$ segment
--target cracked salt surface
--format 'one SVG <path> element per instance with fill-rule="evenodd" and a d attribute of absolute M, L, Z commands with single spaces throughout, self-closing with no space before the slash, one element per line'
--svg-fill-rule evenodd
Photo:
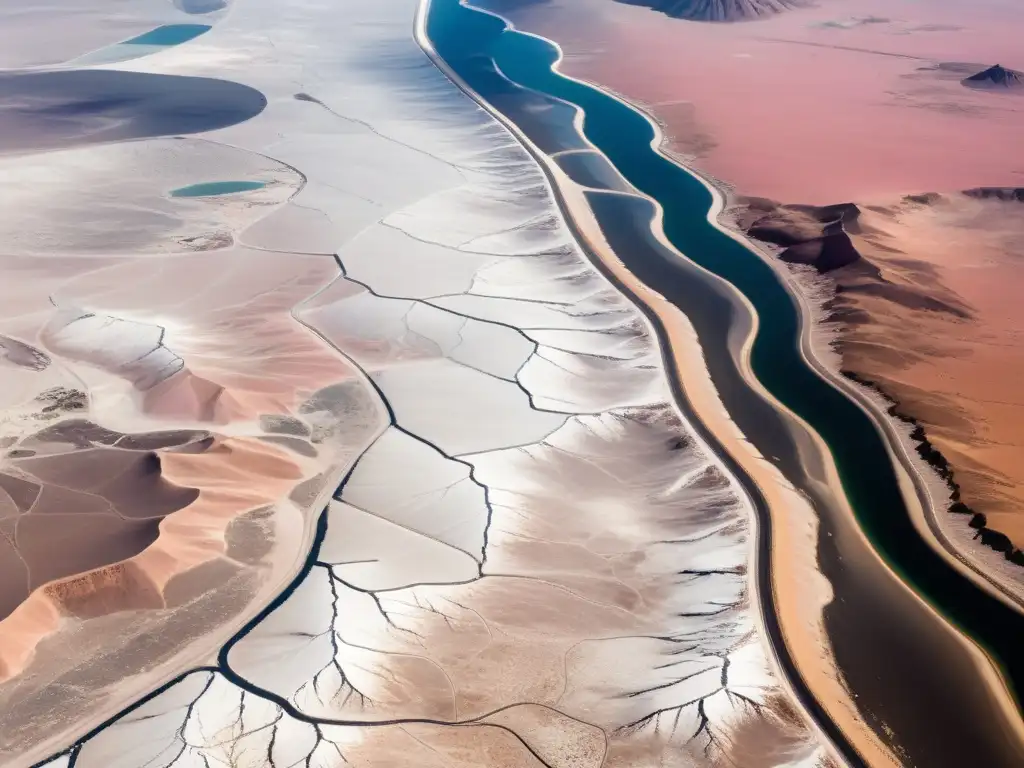
<path fill-rule="evenodd" d="M 337 255 L 293 260 L 290 271 L 331 269 L 332 278 L 311 280 L 291 311 L 298 322 L 335 351 L 342 379 L 390 423 L 348 434 L 341 419 L 331 433 L 351 451 L 352 468 L 323 516 L 311 563 L 281 603 L 225 646 L 217 663 L 189 673 L 72 749 L 75 768 L 319 766 L 545 766 L 551 768 L 728 763 L 741 726 L 750 722 L 788 747 L 775 766 L 819 754 L 820 748 L 784 705 L 757 635 L 747 592 L 749 516 L 734 486 L 695 442 L 670 405 L 657 350 L 638 313 L 594 272 L 572 240 L 534 163 L 491 118 L 451 86 L 408 36 L 416 1 L 347 0 L 342 14 L 334 2 L 250 0 L 194 44 L 132 65 L 172 74 L 212 74 L 297 99 L 273 99 L 261 116 L 217 133 L 217 141 L 294 166 L 305 182 L 276 212 L 238 228 L 238 238 L 252 249 Z M 180 328 L 170 349 L 203 344 Z M 237 248 L 209 252 L 222 259 Z"/>

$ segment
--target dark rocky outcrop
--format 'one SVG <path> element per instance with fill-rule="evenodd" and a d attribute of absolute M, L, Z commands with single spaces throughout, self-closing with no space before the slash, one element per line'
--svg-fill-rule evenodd
<path fill-rule="evenodd" d="M 1011 201 L 1024 202 L 1024 188 L 1018 187 L 980 187 L 963 191 L 965 195 L 978 199 L 997 199 L 1007 201 Z"/>
<path fill-rule="evenodd" d="M 993 89 L 1013 89 L 1024 88 L 1024 73 L 1008 69 L 997 64 L 962 80 L 962 84 L 967 87 L 986 90 Z"/>
<path fill-rule="evenodd" d="M 793 205 L 776 205 L 767 201 L 751 201 L 751 211 L 762 210 L 763 214 L 744 226 L 747 234 L 759 240 L 779 246 L 784 249 L 778 256 L 785 262 L 812 265 L 822 274 L 860 261 L 861 257 L 848 234 L 859 233 L 860 210 L 852 202 L 825 206 Z"/>
<path fill-rule="evenodd" d="M 647 7 L 666 14 L 671 17 L 693 21 L 710 22 L 730 22 L 754 20 L 769 17 L 788 10 L 800 7 L 806 4 L 803 0 L 616 0 L 622 3 Z"/>

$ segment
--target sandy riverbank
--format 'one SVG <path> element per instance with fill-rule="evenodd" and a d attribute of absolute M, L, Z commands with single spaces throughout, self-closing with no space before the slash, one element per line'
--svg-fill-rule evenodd
<path fill-rule="evenodd" d="M 973 657 L 973 664 L 976 668 L 976 672 L 980 672 L 989 678 L 995 690 L 1001 690 L 1001 685 L 998 679 L 993 673 L 988 663 L 982 656 L 972 649 L 969 655 Z M 721 197 L 718 197 L 716 207 L 711 212 L 709 217 L 713 223 L 717 224 L 717 216 L 720 212 L 724 201 Z M 874 555 L 869 547 L 865 546 L 865 550 L 870 558 Z M 1011 704 L 1007 712 L 1013 712 L 1012 717 L 1015 717 L 1015 711 Z M 833 471 L 831 476 L 837 487 L 839 487 Z M 809 343 L 806 352 L 811 355 Z M 830 461 L 826 460 L 826 464 L 831 465 Z M 818 446 L 822 451 L 824 446 Z M 841 497 L 841 492 L 837 495 Z"/>
<path fill-rule="evenodd" d="M 641 302 L 656 315 L 665 332 L 669 348 L 661 350 L 669 369 L 680 373 L 679 386 L 701 420 L 756 483 L 776 515 L 785 510 L 785 525 L 773 524 L 772 549 L 773 568 L 771 585 L 757 585 L 757 568 L 750 568 L 752 591 L 767 587 L 774 594 L 788 652 L 794 655 L 800 675 L 810 684 L 819 701 L 829 701 L 829 714 L 861 753 L 869 756 L 873 765 L 895 765 L 899 763 L 864 723 L 845 687 L 830 655 L 821 623 L 821 610 L 832 598 L 829 586 L 818 570 L 815 554 L 817 523 L 813 510 L 771 463 L 767 462 L 737 429 L 722 405 L 704 365 L 703 354 L 690 323 L 682 313 L 652 289 L 640 283 L 628 271 L 605 240 L 584 196 L 584 189 L 569 178 L 556 162 L 537 150 L 528 139 L 497 114 L 546 169 L 586 250 L 609 272 L 609 276 L 633 300 Z M 752 524 L 758 524 L 750 498 L 747 509 Z M 753 537 L 750 553 L 752 561 L 758 557 Z M 714 221 L 716 210 L 708 215 Z M 737 304 L 744 303 L 737 294 Z"/>
<path fill-rule="evenodd" d="M 1022 349 L 1012 331 L 1022 320 L 998 288 L 1015 284 L 1014 232 L 1023 214 L 1005 201 L 966 204 L 955 190 L 1019 182 L 1024 160 L 1009 137 L 1019 124 L 1022 101 L 1015 89 L 976 91 L 960 84 L 966 70 L 997 62 L 1017 66 L 1013 30 L 1024 24 L 1022 12 L 993 2 L 960 7 L 839 0 L 790 10 L 758 22 L 708 25 L 668 19 L 643 9 L 597 0 L 548 0 L 509 6 L 516 22 L 560 41 L 567 54 L 562 69 L 642 104 L 666 130 L 666 151 L 721 182 L 734 208 L 739 194 L 805 204 L 861 203 L 867 225 L 878 230 L 857 243 L 898 289 L 928 281 L 911 306 L 865 290 L 864 282 L 836 303 L 850 306 L 828 333 L 840 332 L 841 359 L 831 361 L 876 385 L 923 428 L 952 469 L 970 515 L 948 515 L 940 492 L 931 525 L 961 561 L 981 570 L 1007 594 L 1020 592 L 1022 578 L 1002 555 L 984 547 L 1020 548 L 1021 465 L 1018 441 L 1019 403 L 1011 390 Z M 909 206 L 902 196 L 930 190 L 947 195 L 944 204 Z M 970 315 L 931 310 L 950 292 Z M 916 471 L 930 476 L 933 471 L 917 460 Z M 605 55 L 609 50 L 630 51 L 626 58 Z M 987 525 L 984 537 L 973 539 L 982 520 Z M 499 10 L 509 3 L 491 0 L 488 5 Z M 891 328 L 902 330 L 893 343 Z"/>

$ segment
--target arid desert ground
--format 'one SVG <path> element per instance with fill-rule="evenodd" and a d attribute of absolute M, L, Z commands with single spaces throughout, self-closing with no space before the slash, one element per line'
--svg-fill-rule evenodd
<path fill-rule="evenodd" d="M 1024 8 L 1006 0 L 298 0 L 57 0 L 38 7 L 0 0 L 0 410 L 0 764 L 14 768 L 838 768 L 1022 764 L 1024 724 L 1012 684 L 1024 680 L 1014 641 L 1024 630 L 1024 421 L 1021 273 L 1024 254 Z"/>

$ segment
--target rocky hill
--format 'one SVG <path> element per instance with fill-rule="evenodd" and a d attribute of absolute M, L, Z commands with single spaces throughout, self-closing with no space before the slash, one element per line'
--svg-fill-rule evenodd
<path fill-rule="evenodd" d="M 730 22 L 754 20 L 771 16 L 807 4 L 802 0 L 617 0 L 622 3 L 648 7 L 674 18 L 706 22 Z"/>
<path fill-rule="evenodd" d="M 1004 88 L 1011 89 L 1024 88 L 1024 73 L 1009 69 L 997 64 L 962 80 L 962 84 L 970 88 L 983 89 L 1000 89 Z"/>

